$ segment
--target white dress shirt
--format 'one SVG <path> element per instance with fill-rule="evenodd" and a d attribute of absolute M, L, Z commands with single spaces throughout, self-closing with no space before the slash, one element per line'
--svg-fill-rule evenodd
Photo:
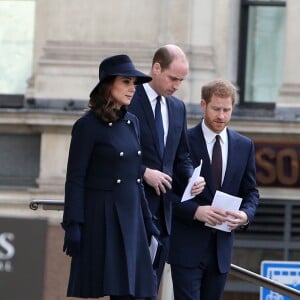
<path fill-rule="evenodd" d="M 168 133 L 169 122 L 167 105 L 166 100 L 167 99 L 163 96 L 161 96 L 161 111 L 163 124 L 164 130 L 164 144 L 166 144 L 166 140 Z M 155 111 L 156 101 L 157 96 L 159 96 L 152 88 L 148 83 L 144 84 L 143 84 L 145 91 L 147 95 L 152 108 L 153 114 L 155 118 Z"/>
<path fill-rule="evenodd" d="M 228 151 L 228 140 L 227 131 L 226 126 L 222 132 L 218 134 L 220 137 L 220 142 L 222 153 L 222 184 L 223 182 L 225 173 L 227 165 Z M 202 129 L 206 143 L 207 148 L 210 159 L 210 163 L 212 160 L 212 154 L 213 148 L 215 141 L 215 137 L 217 134 L 207 127 L 203 119 L 202 124 Z"/>

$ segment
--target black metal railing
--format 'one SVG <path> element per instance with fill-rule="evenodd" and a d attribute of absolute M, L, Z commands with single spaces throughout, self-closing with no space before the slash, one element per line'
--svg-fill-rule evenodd
<path fill-rule="evenodd" d="M 238 266 L 234 264 L 231 264 L 231 269 L 230 274 L 241 279 L 249 282 L 258 286 L 266 288 L 285 296 L 290 297 L 293 299 L 300 299 L 300 291 L 297 290 L 281 283 L 268 278 Z M 37 210 L 41 206 L 45 210 L 64 210 L 64 200 L 45 200 L 37 199 L 31 201 L 29 205 L 32 210 Z"/>
<path fill-rule="evenodd" d="M 35 200 L 31 200 L 29 207 L 33 210 L 37 210 L 39 207 L 40 206 L 45 210 L 63 210 L 64 208 L 64 201 L 62 200 L 43 200 L 37 199 Z"/>
<path fill-rule="evenodd" d="M 270 279 L 256 273 L 243 268 L 233 264 L 231 264 L 231 269 L 230 274 L 239 278 L 250 282 L 261 287 L 263 287 L 271 290 L 280 294 L 280 295 L 284 295 L 293 299 L 300 299 L 300 291 L 297 290 L 281 283 Z"/>

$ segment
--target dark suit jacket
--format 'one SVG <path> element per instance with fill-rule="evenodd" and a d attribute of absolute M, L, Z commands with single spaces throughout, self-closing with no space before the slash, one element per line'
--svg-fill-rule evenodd
<path fill-rule="evenodd" d="M 158 145 L 158 140 L 156 132 L 153 112 L 150 103 L 143 86 L 137 86 L 135 94 L 129 107 L 129 111 L 136 115 L 140 121 L 141 135 L 142 159 L 143 162 L 142 173 L 144 173 L 146 167 L 159 170 L 167 174 L 172 177 L 174 168 L 176 168 L 185 181 L 191 176 L 193 169 L 188 150 L 186 131 L 186 111 L 184 102 L 172 96 L 166 99 L 168 108 L 169 124 L 168 134 L 165 147 L 164 158 L 160 157 Z M 144 182 L 145 191 L 151 212 L 158 217 L 162 218 L 168 234 L 170 233 L 171 219 L 171 204 L 168 193 L 160 197 L 156 195 L 155 190 Z M 163 210 L 159 209 L 163 206 Z"/>
<path fill-rule="evenodd" d="M 170 254 L 169 261 L 172 264 L 178 264 L 183 266 L 192 267 L 199 266 L 203 257 L 205 257 L 207 244 L 212 233 L 210 227 L 205 226 L 203 222 L 197 221 L 193 219 L 196 210 L 199 205 L 211 205 L 215 192 L 208 151 L 200 123 L 196 126 L 188 130 L 188 137 L 192 160 L 195 167 L 199 165 L 200 159 L 203 159 L 201 175 L 206 179 L 206 186 L 202 193 L 191 200 L 181 203 L 179 195 L 174 205 L 173 224 L 171 236 Z M 246 213 L 250 222 L 253 220 L 258 202 L 259 196 L 256 184 L 256 173 L 254 149 L 253 142 L 248 138 L 234 131 L 228 129 L 228 160 L 225 175 L 222 186 L 221 191 L 243 199 L 240 209 Z M 217 257 L 220 271 L 225 273 L 229 271 L 231 261 L 234 231 L 230 233 L 221 231 L 217 231 Z"/>

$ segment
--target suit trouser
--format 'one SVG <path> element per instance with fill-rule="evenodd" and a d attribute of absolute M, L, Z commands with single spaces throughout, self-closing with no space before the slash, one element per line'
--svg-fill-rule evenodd
<path fill-rule="evenodd" d="M 165 264 L 167 260 L 169 245 L 169 236 L 160 236 L 159 239 L 162 245 L 162 249 L 160 254 L 160 258 L 158 266 L 155 270 L 157 278 L 157 289 L 159 289 L 159 287 L 162 277 L 165 265 Z"/>
<path fill-rule="evenodd" d="M 170 237 L 167 231 L 165 224 L 165 220 L 163 206 L 162 201 L 161 201 L 159 210 L 156 214 L 157 220 L 155 220 L 155 223 L 158 228 L 160 232 L 159 240 L 162 246 L 159 258 L 159 261 L 155 269 L 157 280 L 157 290 L 159 290 L 160 284 L 162 277 L 166 261 L 167 261 L 169 250 L 169 245 Z M 152 298 L 152 300 L 156 299 L 157 298 Z"/>
<path fill-rule="evenodd" d="M 216 235 L 212 235 L 207 252 L 206 250 L 207 255 L 200 266 L 192 268 L 171 264 L 171 271 L 173 284 L 174 296 L 174 300 L 221 300 L 223 293 L 228 273 L 220 273 L 218 268 L 217 255 Z"/>

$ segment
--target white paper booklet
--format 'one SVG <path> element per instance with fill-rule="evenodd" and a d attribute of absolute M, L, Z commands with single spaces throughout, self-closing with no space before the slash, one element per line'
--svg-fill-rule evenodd
<path fill-rule="evenodd" d="M 157 239 L 153 236 L 151 238 L 151 242 L 149 248 L 152 264 L 153 264 L 155 258 L 157 253 L 158 247 L 158 243 Z"/>
<path fill-rule="evenodd" d="M 199 166 L 195 168 L 191 178 L 190 178 L 189 182 L 186 187 L 183 195 L 181 201 L 182 202 L 189 200 L 195 197 L 191 194 L 191 190 L 195 182 L 198 178 L 200 175 L 201 170 L 202 166 L 202 159 Z"/>
<path fill-rule="evenodd" d="M 212 204 L 212 207 L 215 207 L 223 210 L 238 211 L 240 207 L 242 200 L 242 198 L 234 196 L 231 195 L 217 190 L 214 197 Z M 220 225 L 217 225 L 213 226 L 207 223 L 205 223 L 205 225 L 216 229 L 228 232 L 232 231 L 228 228 L 228 222 L 225 222 Z"/>

